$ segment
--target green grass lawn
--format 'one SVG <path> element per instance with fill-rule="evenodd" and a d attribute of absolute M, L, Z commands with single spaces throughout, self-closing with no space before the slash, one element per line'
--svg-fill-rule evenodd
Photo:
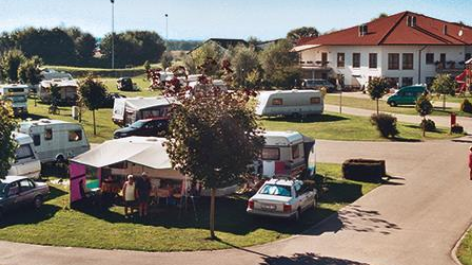
<path fill-rule="evenodd" d="M 372 110 L 376 110 L 376 102 L 369 99 L 355 98 L 347 96 L 342 97 L 342 105 L 347 107 L 351 107 Z M 393 113 L 400 114 L 413 115 L 417 116 L 418 114 L 415 109 L 415 106 L 402 106 L 392 107 L 388 105 L 386 101 L 381 100 L 379 103 L 379 107 L 380 111 Z M 447 108 L 444 110 L 441 108 L 435 107 L 433 113 L 430 115 L 441 116 L 449 116 L 451 112 L 455 112 L 459 116 L 472 117 L 472 114 L 467 113 L 463 112 L 458 109 L 454 108 Z M 325 104 L 336 105 L 340 105 L 339 94 L 327 94 L 325 98 Z M 436 102 L 443 102 L 440 100 L 436 99 Z"/>
<path fill-rule="evenodd" d="M 248 196 L 234 196 L 227 198 L 217 198 L 217 215 L 216 230 L 220 241 L 212 241 L 207 239 L 209 235 L 208 226 L 208 215 L 209 204 L 207 200 L 201 198 L 197 205 L 196 216 L 193 210 L 184 210 L 180 213 L 175 207 L 160 207 L 145 220 L 128 220 L 124 218 L 122 207 L 114 207 L 109 210 L 92 210 L 85 212 L 68 209 L 69 195 L 63 186 L 51 185 L 51 197 L 40 211 L 29 210 L 11 213 L 0 226 L 0 240 L 46 245 L 81 247 L 107 249 L 125 249 L 149 251 L 186 251 L 219 249 L 228 248 L 233 246 L 242 247 L 266 243 L 301 233 L 375 188 L 380 184 L 364 183 L 341 179 L 341 166 L 336 164 L 318 164 L 318 174 L 316 179 L 322 190 L 319 207 L 315 210 L 309 210 L 303 214 L 301 219 L 298 223 L 288 220 L 282 220 L 267 218 L 253 218 L 245 213 Z"/>
<path fill-rule="evenodd" d="M 127 97 L 152 97 L 160 95 L 160 91 L 151 91 L 147 88 L 150 86 L 150 82 L 146 79 L 146 75 L 139 75 L 137 76 L 132 77 L 133 83 L 134 83 L 138 84 L 136 85 L 142 90 L 138 91 L 129 92 L 125 91 L 118 91 L 117 89 L 116 82 L 117 78 L 113 78 L 107 77 L 99 79 L 108 87 L 107 91 L 113 93 L 118 93 L 126 96 Z"/>
<path fill-rule="evenodd" d="M 457 256 L 463 265 L 472 265 L 472 231 L 469 231 L 468 233 L 460 245 L 457 252 Z"/>
<path fill-rule="evenodd" d="M 386 139 L 382 138 L 374 126 L 372 126 L 368 118 L 355 116 L 336 114 L 327 112 L 321 116 L 310 117 L 302 122 L 278 118 L 272 119 L 265 119 L 261 120 L 262 125 L 268 130 L 283 131 L 288 130 L 300 132 L 315 139 L 339 140 L 356 141 L 385 141 Z M 430 132 L 426 134 L 426 138 L 422 138 L 422 132 L 418 125 L 415 125 L 399 123 L 396 128 L 401 132 L 397 140 L 402 141 L 415 141 L 437 139 L 449 139 L 457 137 L 459 135 L 452 135 L 448 134 L 448 130 L 440 127 L 437 132 Z"/>

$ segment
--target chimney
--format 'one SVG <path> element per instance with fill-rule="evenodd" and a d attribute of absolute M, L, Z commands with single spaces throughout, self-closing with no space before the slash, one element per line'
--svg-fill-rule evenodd
<path fill-rule="evenodd" d="M 449 26 L 445 25 L 443 27 L 443 33 L 444 35 L 448 35 L 448 27 Z"/>

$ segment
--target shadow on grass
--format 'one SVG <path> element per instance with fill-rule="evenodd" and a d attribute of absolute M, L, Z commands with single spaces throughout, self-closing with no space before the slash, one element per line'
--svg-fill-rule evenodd
<path fill-rule="evenodd" d="M 11 226 L 22 225 L 26 225 L 37 224 L 50 219 L 54 217 L 54 216 L 61 208 L 55 205 L 46 204 L 42 206 L 39 210 L 33 209 L 33 207 L 25 208 L 21 208 L 14 210 L 5 213 L 4 219 L 0 220 L 0 229 L 5 228 Z"/>
<path fill-rule="evenodd" d="M 328 114 L 324 114 L 322 115 L 312 115 L 307 117 L 301 118 L 281 117 L 266 118 L 262 120 L 277 122 L 291 122 L 304 123 L 308 123 L 321 122 L 319 123 L 326 122 L 333 122 L 347 120 L 349 119 L 344 117 Z"/>
<path fill-rule="evenodd" d="M 277 257 L 263 257 L 264 262 L 259 265 L 306 265 L 310 264 L 323 265 L 369 265 L 367 264 L 345 259 L 342 259 L 327 257 L 320 256 L 313 253 L 307 253 L 303 254 L 296 254 L 291 257 L 275 256 Z"/>

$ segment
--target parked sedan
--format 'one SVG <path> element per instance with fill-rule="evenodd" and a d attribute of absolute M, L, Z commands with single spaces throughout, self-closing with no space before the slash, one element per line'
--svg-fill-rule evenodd
<path fill-rule="evenodd" d="M 0 180 L 0 221 L 5 213 L 13 210 L 23 208 L 28 206 L 32 206 L 37 209 L 38 209 L 42 206 L 44 199 L 49 193 L 49 188 L 46 183 L 36 182 L 27 177 L 15 176 L 7 176 L 4 180 Z"/>
<path fill-rule="evenodd" d="M 152 137 L 163 136 L 167 135 L 169 123 L 168 119 L 160 119 L 151 119 L 141 120 L 134 123 L 127 127 L 119 129 L 114 132 L 114 137 L 115 139 L 128 137 L 133 136 L 141 136 Z"/>
<path fill-rule="evenodd" d="M 305 79 L 302 84 L 303 88 L 312 89 L 317 89 L 326 88 L 327 92 L 333 92 L 336 90 L 336 86 L 327 80 L 321 79 Z"/>
<path fill-rule="evenodd" d="M 275 217 L 299 219 L 302 212 L 308 209 L 316 207 L 317 199 L 317 192 L 312 186 L 299 180 L 293 180 L 271 179 L 270 181 L 266 182 L 252 198 L 248 202 L 247 213 L 257 215 L 261 215 Z"/>

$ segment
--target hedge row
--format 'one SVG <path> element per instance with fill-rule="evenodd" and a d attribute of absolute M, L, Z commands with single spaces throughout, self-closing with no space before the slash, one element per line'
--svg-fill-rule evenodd
<path fill-rule="evenodd" d="M 381 160 L 356 159 L 355 159 L 351 159 L 344 162 L 342 166 L 343 174 L 344 178 L 352 180 L 360 181 L 373 182 L 377 183 L 381 182 L 386 175 L 386 170 L 385 161 Z"/>
<path fill-rule="evenodd" d="M 83 68 L 52 66 L 54 67 L 46 67 L 49 69 L 53 69 L 57 71 L 61 71 L 70 73 L 73 77 L 78 78 L 84 77 L 90 74 L 97 76 L 104 77 L 123 77 L 127 76 L 132 77 L 144 74 L 146 73 L 146 69 L 142 68 L 118 69 L 114 70 L 110 69 L 90 68 Z"/>

